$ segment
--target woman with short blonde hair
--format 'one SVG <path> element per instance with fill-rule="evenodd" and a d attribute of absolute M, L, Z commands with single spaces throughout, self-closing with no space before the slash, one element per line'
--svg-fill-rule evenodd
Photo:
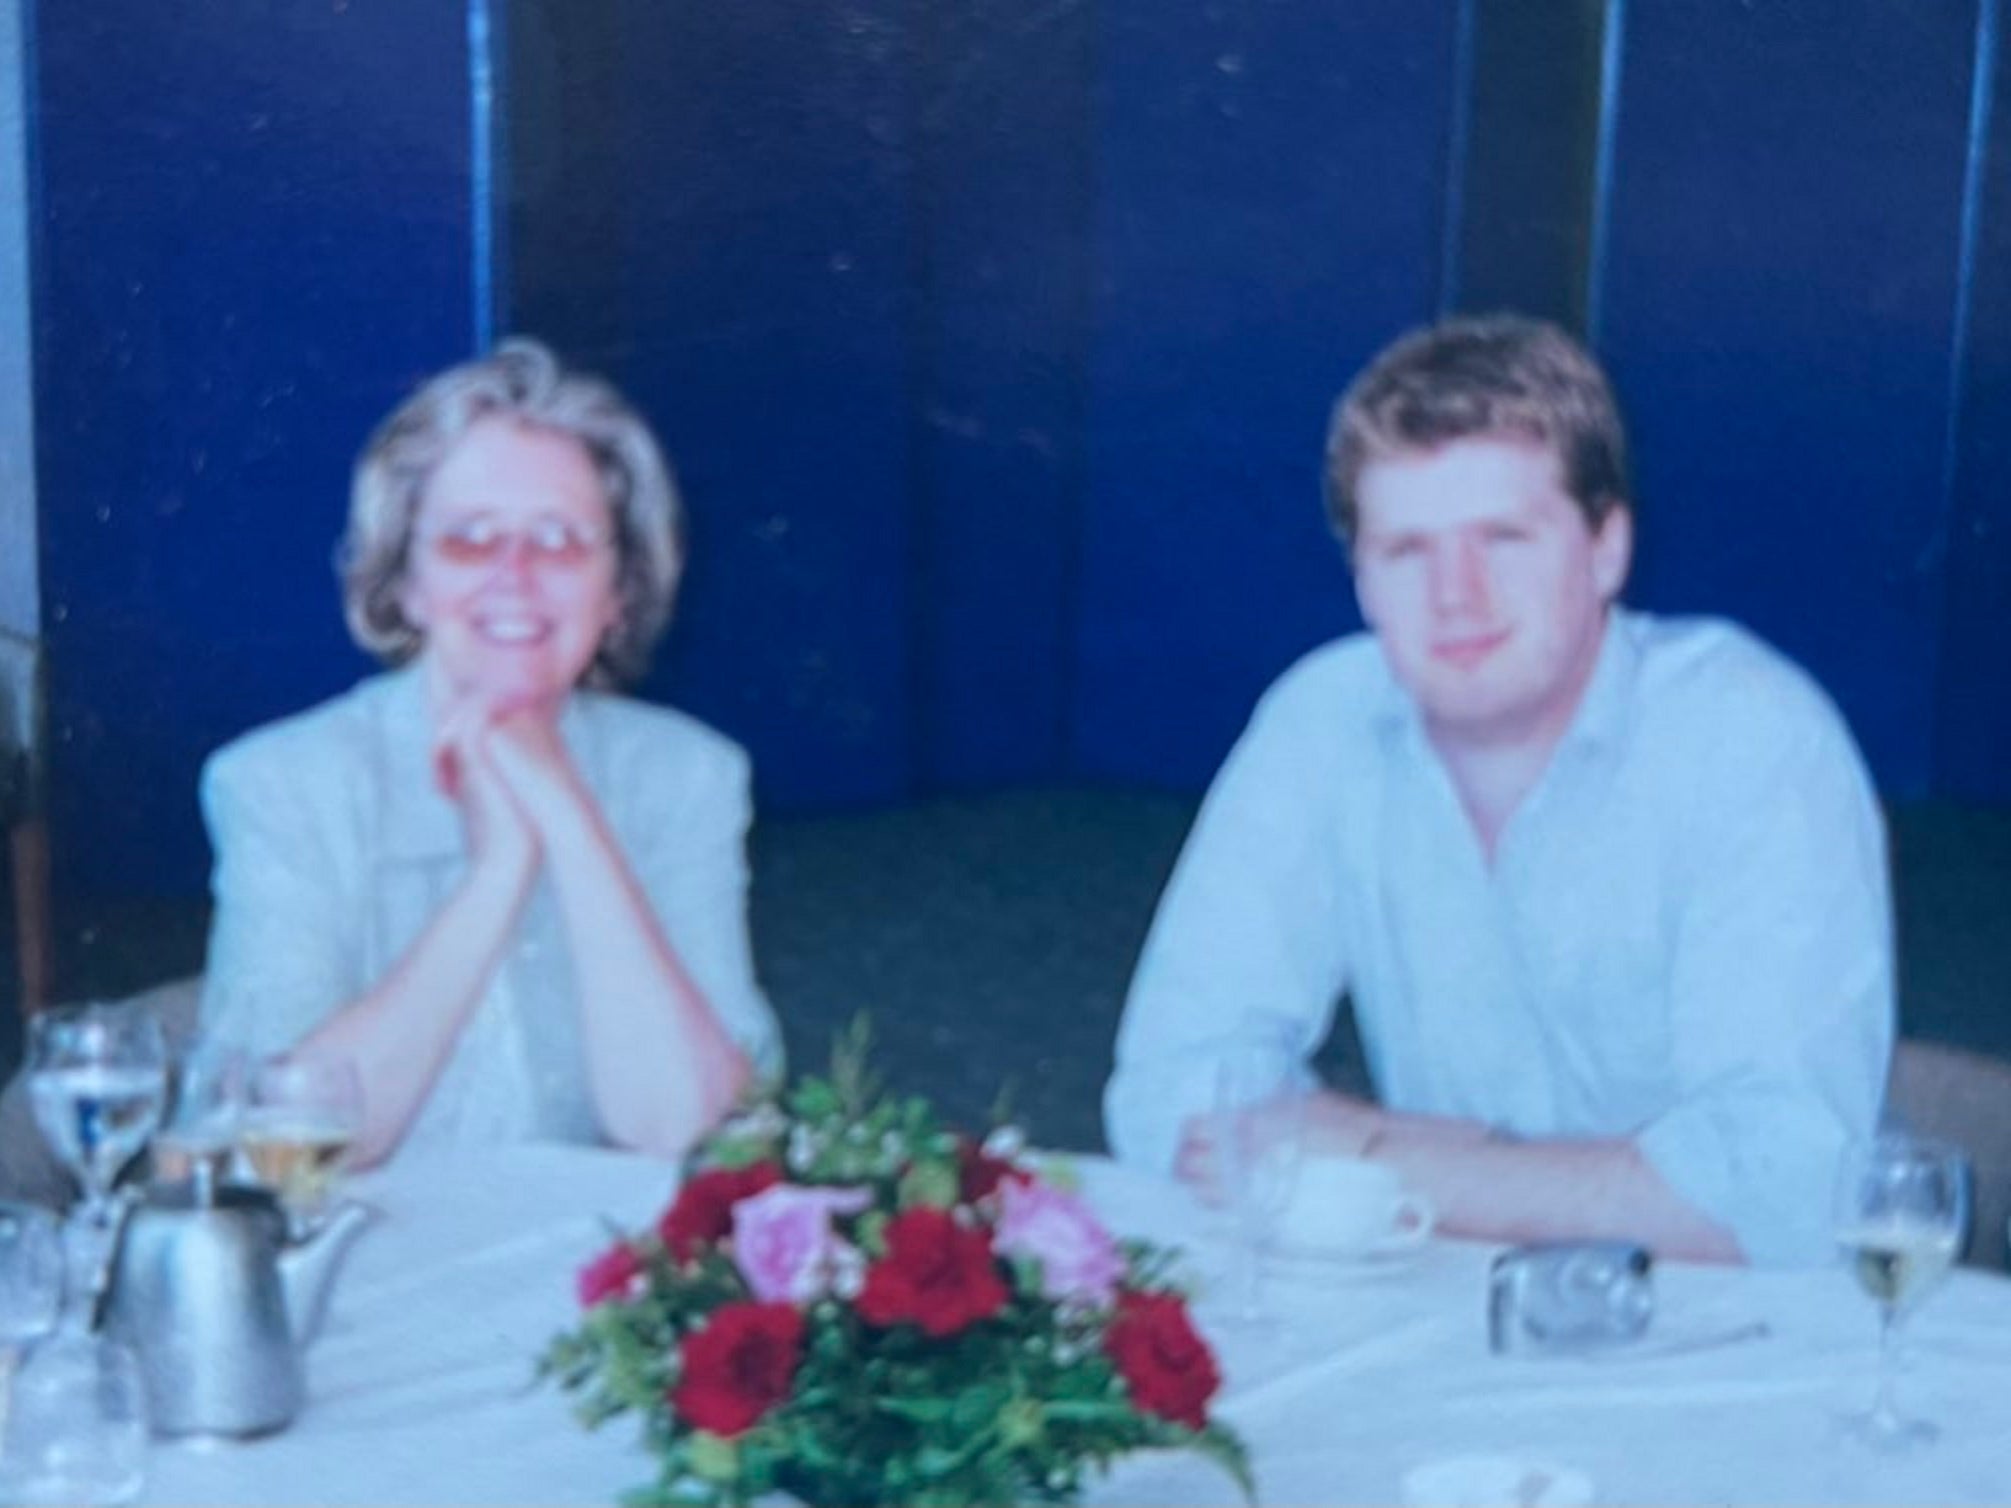
<path fill-rule="evenodd" d="M 680 501 L 669 469 L 641 416 L 605 381 L 567 370 L 540 344 L 515 340 L 427 382 L 376 430 L 357 465 L 340 565 L 346 618 L 357 641 L 393 667 L 340 697 L 236 740 L 205 766 L 202 802 L 217 856 L 205 1028 L 253 1048 L 352 1060 L 365 1090 L 364 1160 L 413 1144 L 469 1144 L 535 1137 L 596 1139 L 675 1156 L 732 1104 L 752 1076 L 780 1070 L 776 1027 L 753 977 L 745 916 L 749 770 L 742 750 L 690 717 L 611 693 L 642 670 L 669 614 L 682 562 Z"/>
<path fill-rule="evenodd" d="M 423 638 L 405 618 L 398 599 L 424 484 L 445 455 L 478 420 L 499 414 L 574 439 L 598 470 L 617 534 L 623 625 L 602 647 L 589 676 L 596 685 L 622 685 L 640 676 L 671 610 L 683 563 L 683 508 L 671 471 L 645 422 L 616 390 L 597 378 L 567 370 L 539 343 L 521 339 L 504 342 L 491 356 L 449 370 L 427 383 L 378 427 L 357 463 L 340 563 L 346 620 L 358 644 L 394 665 L 417 653 Z"/>

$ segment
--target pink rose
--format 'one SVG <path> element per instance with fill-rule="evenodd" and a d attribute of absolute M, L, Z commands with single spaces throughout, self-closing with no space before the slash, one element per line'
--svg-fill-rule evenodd
<path fill-rule="evenodd" d="M 806 1303 L 826 1292 L 846 1268 L 861 1265 L 861 1255 L 832 1229 L 832 1216 L 858 1213 L 872 1201 L 869 1190 L 798 1186 L 784 1183 L 737 1202 L 732 1213 L 733 1259 L 756 1299 L 765 1303 L 783 1302 Z"/>
<path fill-rule="evenodd" d="M 1043 1293 L 1050 1299 L 1097 1305 L 1109 1304 L 1126 1267 L 1115 1242 L 1080 1198 L 1039 1180 L 1008 1180 L 1000 1184 L 1001 1212 L 993 1244 L 1002 1255 L 1032 1258 L 1039 1263 Z"/>

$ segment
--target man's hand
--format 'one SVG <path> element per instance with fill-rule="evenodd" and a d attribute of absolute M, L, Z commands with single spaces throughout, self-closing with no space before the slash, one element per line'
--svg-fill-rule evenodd
<path fill-rule="evenodd" d="M 1257 1153 L 1292 1129 L 1292 1114 L 1276 1106 L 1260 1107 L 1233 1116 L 1212 1112 L 1192 1116 L 1184 1123 L 1174 1166 L 1175 1177 L 1192 1187 L 1203 1202 L 1216 1207 L 1227 1200 L 1225 1179 L 1232 1170 L 1224 1148 L 1232 1134 L 1247 1136 L 1250 1148 Z M 1320 1090 L 1307 1093 L 1298 1117 L 1302 1153 L 1318 1156 L 1364 1156 L 1383 1130 L 1384 1112 L 1366 1101 L 1332 1091 Z"/>

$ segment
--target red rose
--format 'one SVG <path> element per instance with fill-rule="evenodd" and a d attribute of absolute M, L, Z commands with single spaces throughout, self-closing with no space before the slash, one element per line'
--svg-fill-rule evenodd
<path fill-rule="evenodd" d="M 611 1299 L 626 1297 L 633 1282 L 643 1271 L 641 1259 L 626 1243 L 617 1243 L 581 1268 L 577 1276 L 577 1290 L 579 1301 L 583 1307 L 590 1307 Z"/>
<path fill-rule="evenodd" d="M 672 1205 L 659 1222 L 658 1230 L 665 1246 L 679 1262 L 690 1260 L 701 1247 L 721 1241 L 730 1232 L 733 1208 L 737 1203 L 778 1183 L 783 1175 L 779 1166 L 771 1160 L 740 1168 L 716 1169 L 696 1174 L 684 1183 Z"/>
<path fill-rule="evenodd" d="M 915 1208 L 895 1216 L 886 1227 L 887 1254 L 868 1268 L 857 1308 L 868 1321 L 881 1327 L 911 1320 L 933 1337 L 947 1336 L 997 1312 L 1007 1302 L 1008 1289 L 1000 1277 L 988 1236 L 958 1225 L 949 1213 L 935 1208 Z"/>
<path fill-rule="evenodd" d="M 1219 1387 L 1220 1377 L 1213 1356 L 1191 1324 L 1183 1301 L 1176 1294 L 1120 1291 L 1115 1312 L 1106 1334 L 1105 1348 L 1129 1388 L 1133 1400 L 1141 1409 L 1198 1431 L 1206 1424 L 1206 1404 Z"/>
<path fill-rule="evenodd" d="M 1031 1181 L 1031 1175 L 1005 1159 L 994 1156 L 967 1138 L 959 1136 L 957 1144 L 961 1201 L 971 1203 L 993 1194 L 1001 1182 L 1008 1178 L 1024 1183 Z"/>
<path fill-rule="evenodd" d="M 670 1391 L 670 1402 L 678 1414 L 694 1426 L 724 1437 L 736 1436 L 752 1426 L 787 1397 L 802 1353 L 804 1318 L 791 1304 L 738 1302 L 721 1305 L 703 1329 L 687 1337 L 682 1345 L 683 1369 L 680 1382 Z"/>

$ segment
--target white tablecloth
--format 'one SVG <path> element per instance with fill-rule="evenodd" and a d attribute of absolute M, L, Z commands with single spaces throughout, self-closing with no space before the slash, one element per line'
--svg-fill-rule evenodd
<path fill-rule="evenodd" d="M 1658 1308 L 1650 1343 L 1672 1343 L 1764 1322 L 1764 1337 L 1681 1355 L 1618 1354 L 1605 1360 L 1496 1358 L 1485 1342 L 1487 1247 L 1435 1241 L 1414 1258 L 1351 1269 L 1294 1265 L 1272 1271 L 1268 1292 L 1287 1323 L 1261 1346 L 1219 1340 L 1228 1381 L 1217 1408 L 1249 1441 L 1265 1501 L 1277 1503 L 1395 1502 L 1408 1469 L 1447 1455 L 1503 1452 L 1584 1471 L 1601 1503 L 2011 1502 L 2011 1280 L 1959 1272 L 1912 1317 L 1901 1401 L 1942 1424 L 1942 1440 L 1915 1457 L 1879 1457 L 1837 1436 L 1834 1417 L 1867 1401 L 1875 1355 L 1874 1311 L 1841 1270 L 1766 1274 L 1665 1264 L 1656 1269 Z M 163 1503 L 605 1503 L 650 1475 L 629 1419 L 588 1434 L 573 1423 L 566 1394 L 530 1385 L 532 1358 L 574 1315 L 573 1272 L 606 1242 L 605 1219 L 640 1226 L 665 1204 L 673 1179 L 662 1165 L 606 1152 L 551 1147 L 514 1149 L 466 1165 L 416 1165 L 358 1180 L 356 1191 L 384 1213 L 353 1251 L 309 1363 L 310 1405 L 288 1432 L 244 1445 L 157 1444 L 150 1460 L 148 1500 Z M 1203 1277 L 1222 1260 L 1203 1215 L 1179 1188 L 1099 1162 L 1081 1163 L 1084 1187 L 1117 1230 L 1187 1244 Z M 1199 1458 L 1168 1456 L 1126 1461 L 1098 1494 L 1111 1502 L 1235 1503 L 1235 1488 Z"/>

